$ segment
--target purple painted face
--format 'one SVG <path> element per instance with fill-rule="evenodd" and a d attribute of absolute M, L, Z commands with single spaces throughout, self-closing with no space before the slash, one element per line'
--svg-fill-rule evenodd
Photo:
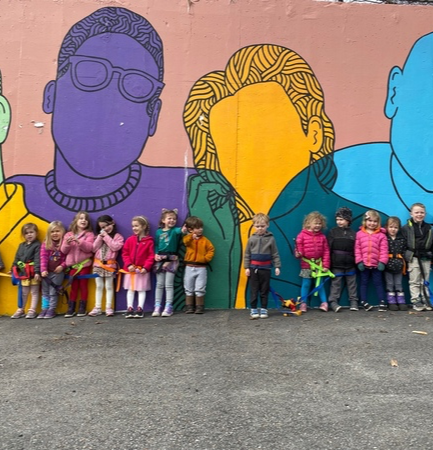
<path fill-rule="evenodd" d="M 58 149 L 73 170 L 85 176 L 95 178 L 103 178 L 120 172 L 139 158 L 147 140 L 155 131 L 160 105 L 159 101 L 150 117 L 148 111 L 148 103 L 157 89 L 163 86 L 157 79 L 158 69 L 150 53 L 132 38 L 120 34 L 106 33 L 88 39 L 64 64 L 68 71 L 55 82 L 55 92 L 53 108 L 52 133 Z"/>

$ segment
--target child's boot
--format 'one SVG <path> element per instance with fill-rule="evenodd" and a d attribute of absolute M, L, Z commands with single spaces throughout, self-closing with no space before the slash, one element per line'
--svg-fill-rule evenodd
<path fill-rule="evenodd" d="M 185 305 L 185 313 L 188 314 L 193 314 L 195 311 L 194 302 L 195 304 L 195 297 L 193 296 L 186 296 Z"/>
<path fill-rule="evenodd" d="M 397 301 L 396 293 L 394 292 L 387 292 L 387 296 L 388 306 L 391 311 L 397 311 L 399 308 Z"/>
<path fill-rule="evenodd" d="M 204 296 L 198 297 L 200 296 L 196 296 L 196 303 L 195 314 L 203 314 L 204 312 L 204 302 L 205 298 Z"/>
<path fill-rule="evenodd" d="M 388 308 L 386 303 L 385 300 L 380 300 L 378 310 L 380 312 L 386 312 Z"/>
<path fill-rule="evenodd" d="M 397 292 L 396 299 L 399 310 L 403 311 L 407 311 L 408 310 L 408 306 L 407 306 L 405 297 L 403 292 Z"/>
<path fill-rule="evenodd" d="M 81 317 L 86 315 L 86 311 L 87 301 L 85 300 L 80 300 L 79 305 L 78 311 L 77 313 L 77 317 Z"/>
<path fill-rule="evenodd" d="M 75 312 L 76 302 L 74 301 L 69 301 L 68 304 L 68 309 L 64 317 L 67 318 L 69 318 L 75 316 Z"/>

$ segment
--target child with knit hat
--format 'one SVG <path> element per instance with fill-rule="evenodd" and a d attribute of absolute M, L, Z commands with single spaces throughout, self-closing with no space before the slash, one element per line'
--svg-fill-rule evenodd
<path fill-rule="evenodd" d="M 331 308 L 334 312 L 339 312 L 341 308 L 339 302 L 342 292 L 344 280 L 346 284 L 350 303 L 350 310 L 354 311 L 358 311 L 357 282 L 356 276 L 355 253 L 355 242 L 356 232 L 350 228 L 352 221 L 352 212 L 350 208 L 344 206 L 337 209 L 335 216 L 337 226 L 331 229 L 327 237 L 329 245 L 331 257 L 331 270 L 336 276 L 331 279 L 330 291 L 328 300 Z"/>

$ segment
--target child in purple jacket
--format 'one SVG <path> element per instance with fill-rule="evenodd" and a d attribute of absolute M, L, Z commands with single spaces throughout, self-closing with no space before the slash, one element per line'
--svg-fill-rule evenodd
<path fill-rule="evenodd" d="M 379 302 L 379 311 L 387 311 L 387 305 L 385 299 L 385 292 L 383 284 L 382 273 L 384 271 L 389 258 L 388 243 L 385 229 L 381 227 L 381 219 L 379 213 L 374 210 L 370 210 L 365 213 L 363 220 L 362 225 L 356 235 L 355 246 L 355 261 L 361 273 L 360 282 L 360 295 L 361 305 L 366 311 L 370 311 L 373 307 L 367 300 L 367 289 L 370 278 L 373 280 Z"/>

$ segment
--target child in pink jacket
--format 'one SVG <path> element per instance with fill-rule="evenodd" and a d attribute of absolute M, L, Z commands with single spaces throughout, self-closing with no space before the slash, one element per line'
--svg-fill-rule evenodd
<path fill-rule="evenodd" d="M 312 272 L 317 272 L 317 266 L 321 267 L 323 272 L 328 272 L 330 265 L 330 253 L 327 239 L 322 231 L 326 226 L 326 218 L 320 213 L 315 211 L 310 213 L 305 217 L 302 230 L 298 235 L 296 239 L 295 256 L 301 258 L 301 268 L 300 277 L 302 278 L 301 291 L 301 301 L 300 310 L 305 313 L 307 312 L 307 299 L 310 293 L 311 288 Z M 328 304 L 324 285 L 322 285 L 318 291 L 321 303 L 319 308 L 324 312 L 328 312 Z M 320 282 L 324 281 L 319 277 Z"/>
<path fill-rule="evenodd" d="M 66 265 L 71 269 L 68 276 L 85 275 L 90 274 L 93 260 L 93 244 L 95 237 L 91 226 L 89 213 L 80 210 L 76 215 L 69 228 L 70 231 L 65 235 L 61 247 L 61 251 L 66 254 Z M 71 287 L 70 296 L 67 313 L 65 315 L 66 318 L 74 316 L 78 295 L 80 291 L 80 301 L 77 316 L 85 316 L 88 296 L 88 278 L 79 279 L 74 277 Z"/>
<path fill-rule="evenodd" d="M 365 213 L 363 220 L 362 225 L 356 235 L 355 246 L 355 261 L 361 273 L 360 280 L 360 294 L 361 304 L 367 312 L 374 307 L 367 302 L 367 289 L 370 278 L 372 278 L 379 302 L 379 311 L 387 311 L 386 299 L 383 283 L 382 274 L 389 259 L 388 244 L 385 228 L 381 228 L 381 219 L 379 213 L 374 210 L 370 210 Z"/>

